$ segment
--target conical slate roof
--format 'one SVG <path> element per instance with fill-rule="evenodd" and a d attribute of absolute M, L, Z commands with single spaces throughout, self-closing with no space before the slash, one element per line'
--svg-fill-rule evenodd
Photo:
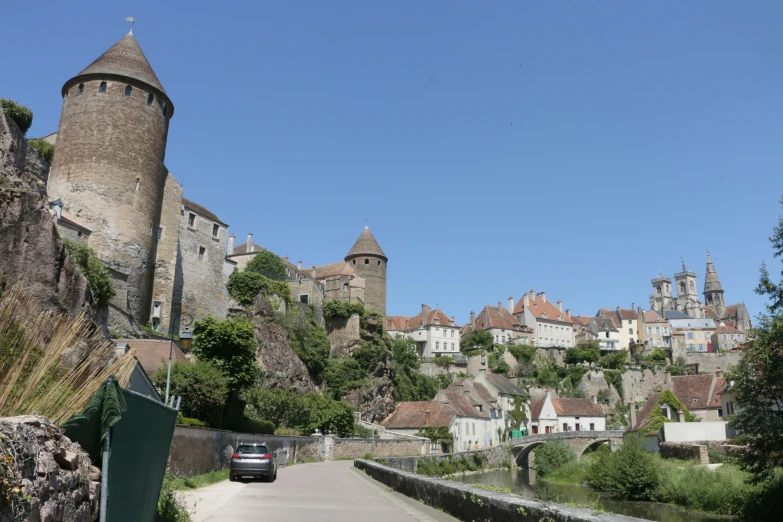
<path fill-rule="evenodd" d="M 705 280 L 704 292 L 717 291 L 723 291 L 718 275 L 716 272 L 709 252 L 707 252 L 707 264 Z"/>
<path fill-rule="evenodd" d="M 353 257 L 361 255 L 371 255 L 381 257 L 385 260 L 388 260 L 375 238 L 366 225 L 364 229 L 346 257 L 346 261 Z"/>
<path fill-rule="evenodd" d="M 99 75 L 103 74 L 121 76 L 137 80 L 155 88 L 165 94 L 164 90 L 133 34 L 129 33 L 107 50 L 91 64 L 74 78 L 89 75 Z"/>

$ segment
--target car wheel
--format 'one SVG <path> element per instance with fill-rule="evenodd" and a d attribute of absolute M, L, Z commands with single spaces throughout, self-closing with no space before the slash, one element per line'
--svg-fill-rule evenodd
<path fill-rule="evenodd" d="M 235 476 L 230 476 L 229 479 L 232 483 L 233 482 L 237 481 L 237 477 Z"/>

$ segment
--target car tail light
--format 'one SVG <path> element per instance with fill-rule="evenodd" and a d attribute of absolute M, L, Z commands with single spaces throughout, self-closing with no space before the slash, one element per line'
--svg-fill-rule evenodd
<path fill-rule="evenodd" d="M 240 457 L 238 453 L 233 453 L 231 458 L 234 459 L 239 459 Z"/>
<path fill-rule="evenodd" d="M 271 454 L 268 453 L 263 455 L 262 454 L 261 458 L 266 459 L 270 459 L 272 458 Z"/>

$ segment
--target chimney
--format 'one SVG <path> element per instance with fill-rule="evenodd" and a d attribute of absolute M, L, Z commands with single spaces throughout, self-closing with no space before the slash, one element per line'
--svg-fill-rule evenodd
<path fill-rule="evenodd" d="M 471 329 L 475 329 L 476 323 L 476 315 L 474 311 L 471 311 L 470 315 L 470 319 Z"/>
<path fill-rule="evenodd" d="M 678 413 L 678 422 L 685 422 L 685 416 L 684 411 L 680 409 L 677 413 Z"/>
<path fill-rule="evenodd" d="M 421 313 L 421 327 L 424 328 L 426 327 L 427 323 L 428 316 L 430 312 L 430 307 L 425 304 L 422 304 Z"/>
<path fill-rule="evenodd" d="M 637 311 L 640 315 L 643 311 L 642 307 L 638 307 Z"/>
<path fill-rule="evenodd" d="M 302 268 L 302 262 L 300 259 L 297 264 L 297 267 L 300 271 Z"/>
<path fill-rule="evenodd" d="M 665 385 L 670 387 L 672 384 L 671 376 L 671 372 L 669 371 L 665 371 L 664 374 L 664 383 Z"/>
<path fill-rule="evenodd" d="M 592 396 L 592 401 L 594 405 L 597 405 L 598 403 L 597 396 L 595 395 Z"/>
<path fill-rule="evenodd" d="M 452 316 L 450 319 L 450 326 L 454 326 L 456 325 L 456 321 L 455 316 Z"/>
<path fill-rule="evenodd" d="M 233 233 L 229 235 L 228 241 L 228 245 L 227 249 L 229 255 L 233 254 L 235 246 L 235 236 Z"/>
<path fill-rule="evenodd" d="M 568 317 L 570 317 L 570 309 L 566 309 L 565 314 Z"/>
<path fill-rule="evenodd" d="M 631 422 L 631 424 L 630 429 L 634 429 L 636 425 L 636 416 L 637 418 L 636 406 L 634 402 L 633 401 L 629 403 Z"/>
<path fill-rule="evenodd" d="M 529 307 L 529 296 L 528 294 L 524 294 L 523 299 L 523 304 L 526 309 Z"/>
<path fill-rule="evenodd" d="M 540 291 L 539 296 L 544 303 L 546 303 L 546 296 L 545 292 L 541 292 Z"/>
<path fill-rule="evenodd" d="M 631 310 L 635 310 L 636 308 L 636 307 L 635 303 L 632 302 Z"/>
<path fill-rule="evenodd" d="M 616 307 L 616 311 L 619 313 L 621 311 L 621 307 L 619 305 Z"/>
<path fill-rule="evenodd" d="M 283 259 L 283 261 L 288 262 L 289 258 L 288 256 L 284 256 Z"/>
<path fill-rule="evenodd" d="M 715 374 L 717 378 L 721 378 L 723 374 L 723 372 L 721 368 L 717 368 Z"/>
<path fill-rule="evenodd" d="M 510 313 L 513 313 L 514 305 L 514 300 L 512 296 L 511 295 L 508 299 L 508 309 Z"/>
<path fill-rule="evenodd" d="M 535 293 L 533 289 L 530 289 L 529 294 L 532 298 L 535 294 Z"/>
<path fill-rule="evenodd" d="M 559 310 L 560 311 L 562 312 L 563 310 L 562 305 L 562 301 L 560 300 L 557 301 L 557 306 Z"/>
<path fill-rule="evenodd" d="M 246 252 L 252 252 L 253 250 L 252 233 L 248 233 L 247 237 L 246 248 Z"/>
<path fill-rule="evenodd" d="M 500 300 L 497 307 L 499 311 L 502 311 L 503 307 L 502 308 L 502 303 Z"/>

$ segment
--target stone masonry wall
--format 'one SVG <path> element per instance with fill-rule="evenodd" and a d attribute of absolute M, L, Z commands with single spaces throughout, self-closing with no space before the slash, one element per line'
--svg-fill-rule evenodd
<path fill-rule="evenodd" d="M 374 479 L 399 492 L 452 515 L 463 521 L 513 522 L 637 522 L 641 519 L 611 514 L 595 514 L 589 509 L 572 507 L 567 505 L 542 502 L 517 495 L 493 492 L 462 483 L 417 475 L 365 460 L 355 460 L 355 466 Z"/>
<path fill-rule="evenodd" d="M 597 370 L 590 370 L 584 374 L 578 387 L 584 394 L 588 398 L 592 398 L 593 396 L 597 396 L 600 391 L 605 390 L 609 390 L 609 406 L 612 407 L 620 400 L 620 396 L 617 390 L 606 381 L 603 371 Z"/>
<path fill-rule="evenodd" d="M 622 379 L 624 391 L 623 397 L 626 403 L 631 401 L 638 402 L 645 402 L 653 392 L 654 393 L 664 382 L 664 369 L 660 368 L 656 372 L 646 369 L 641 371 L 637 370 L 628 370 L 622 374 Z"/>
<path fill-rule="evenodd" d="M 397 469 L 414 473 L 417 471 L 419 461 L 423 458 L 431 459 L 438 462 L 445 459 L 466 457 L 470 459 L 473 454 L 478 453 L 482 454 L 486 459 L 484 465 L 485 469 L 494 469 L 502 467 L 505 461 L 515 462 L 513 456 L 510 446 L 504 444 L 485 449 L 473 451 L 461 452 L 424 456 L 414 456 L 387 458 L 383 459 L 384 464 Z M 382 458 L 376 454 L 376 460 Z"/>
<path fill-rule="evenodd" d="M 187 477 L 223 468 L 229 465 L 231 454 L 240 442 L 249 442 L 266 443 L 273 454 L 281 450 L 288 450 L 288 461 L 311 459 L 319 461 L 319 437 L 284 437 L 269 435 L 244 434 L 227 431 L 178 425 L 175 429 L 169 456 L 169 466 L 174 476 Z"/>
<path fill-rule="evenodd" d="M 178 311 L 181 303 L 182 275 L 182 267 L 179 263 L 179 238 L 182 206 L 183 188 L 170 173 L 166 173 L 163 194 L 160 218 L 160 238 L 157 242 L 156 257 L 156 264 L 152 296 L 152 301 L 160 303 L 158 331 L 169 332 L 169 324 L 173 312 Z M 153 306 L 151 323 L 154 323 L 154 316 L 156 312 Z M 175 286 L 180 293 L 175 295 Z"/>
<path fill-rule="evenodd" d="M 686 460 L 697 460 L 702 464 L 709 464 L 708 450 L 707 446 L 689 443 L 665 442 L 659 443 L 660 456 L 663 458 L 670 458 Z"/>
<path fill-rule="evenodd" d="M 16 124 L 4 111 L 0 110 L 0 176 L 6 184 L 17 183 L 36 193 L 41 197 L 45 194 L 45 189 L 49 174 L 50 167 L 47 161 L 38 155 L 36 151 L 29 146 L 23 134 Z"/>
<path fill-rule="evenodd" d="M 423 445 L 430 446 L 426 441 L 410 440 L 381 440 L 351 439 L 335 439 L 333 458 L 364 458 L 365 455 L 373 453 L 376 458 L 383 457 L 397 457 L 404 456 L 421 455 L 423 450 Z"/>
<path fill-rule="evenodd" d="M 194 322 L 211 315 L 221 319 L 227 316 L 230 298 L 225 283 L 223 272 L 225 253 L 225 243 L 228 231 L 228 227 L 185 207 L 181 220 L 180 245 L 180 254 L 183 275 L 182 298 L 182 310 L 193 316 Z M 195 214 L 195 220 L 192 227 L 189 223 L 190 214 Z M 218 225 L 218 237 L 213 236 L 213 226 Z M 199 252 L 204 249 L 203 255 Z"/>
<path fill-rule="evenodd" d="M 731 367 L 738 363 L 741 353 L 740 351 L 735 351 L 722 354 L 716 353 L 700 353 L 684 354 L 686 364 L 699 364 L 699 372 L 714 372 L 719 369 L 726 371 Z"/>
<path fill-rule="evenodd" d="M 78 444 L 72 442 L 62 434 L 61 430 L 42 417 L 24 416 L 18 417 L 0 418 L 0 444 L 3 462 L 0 466 L 6 467 L 14 477 L 13 487 L 19 487 L 24 498 L 9 505 L 5 503 L 0 504 L 0 522 L 23 520 L 34 522 L 90 522 L 98 519 L 100 498 L 100 471 L 91 465 L 89 457 Z"/>
<path fill-rule="evenodd" d="M 331 355 L 340 357 L 348 355 L 348 350 L 360 340 L 361 321 L 359 316 L 355 314 L 347 319 L 335 321 L 329 321 L 327 329 L 328 334 L 331 341 Z"/>

